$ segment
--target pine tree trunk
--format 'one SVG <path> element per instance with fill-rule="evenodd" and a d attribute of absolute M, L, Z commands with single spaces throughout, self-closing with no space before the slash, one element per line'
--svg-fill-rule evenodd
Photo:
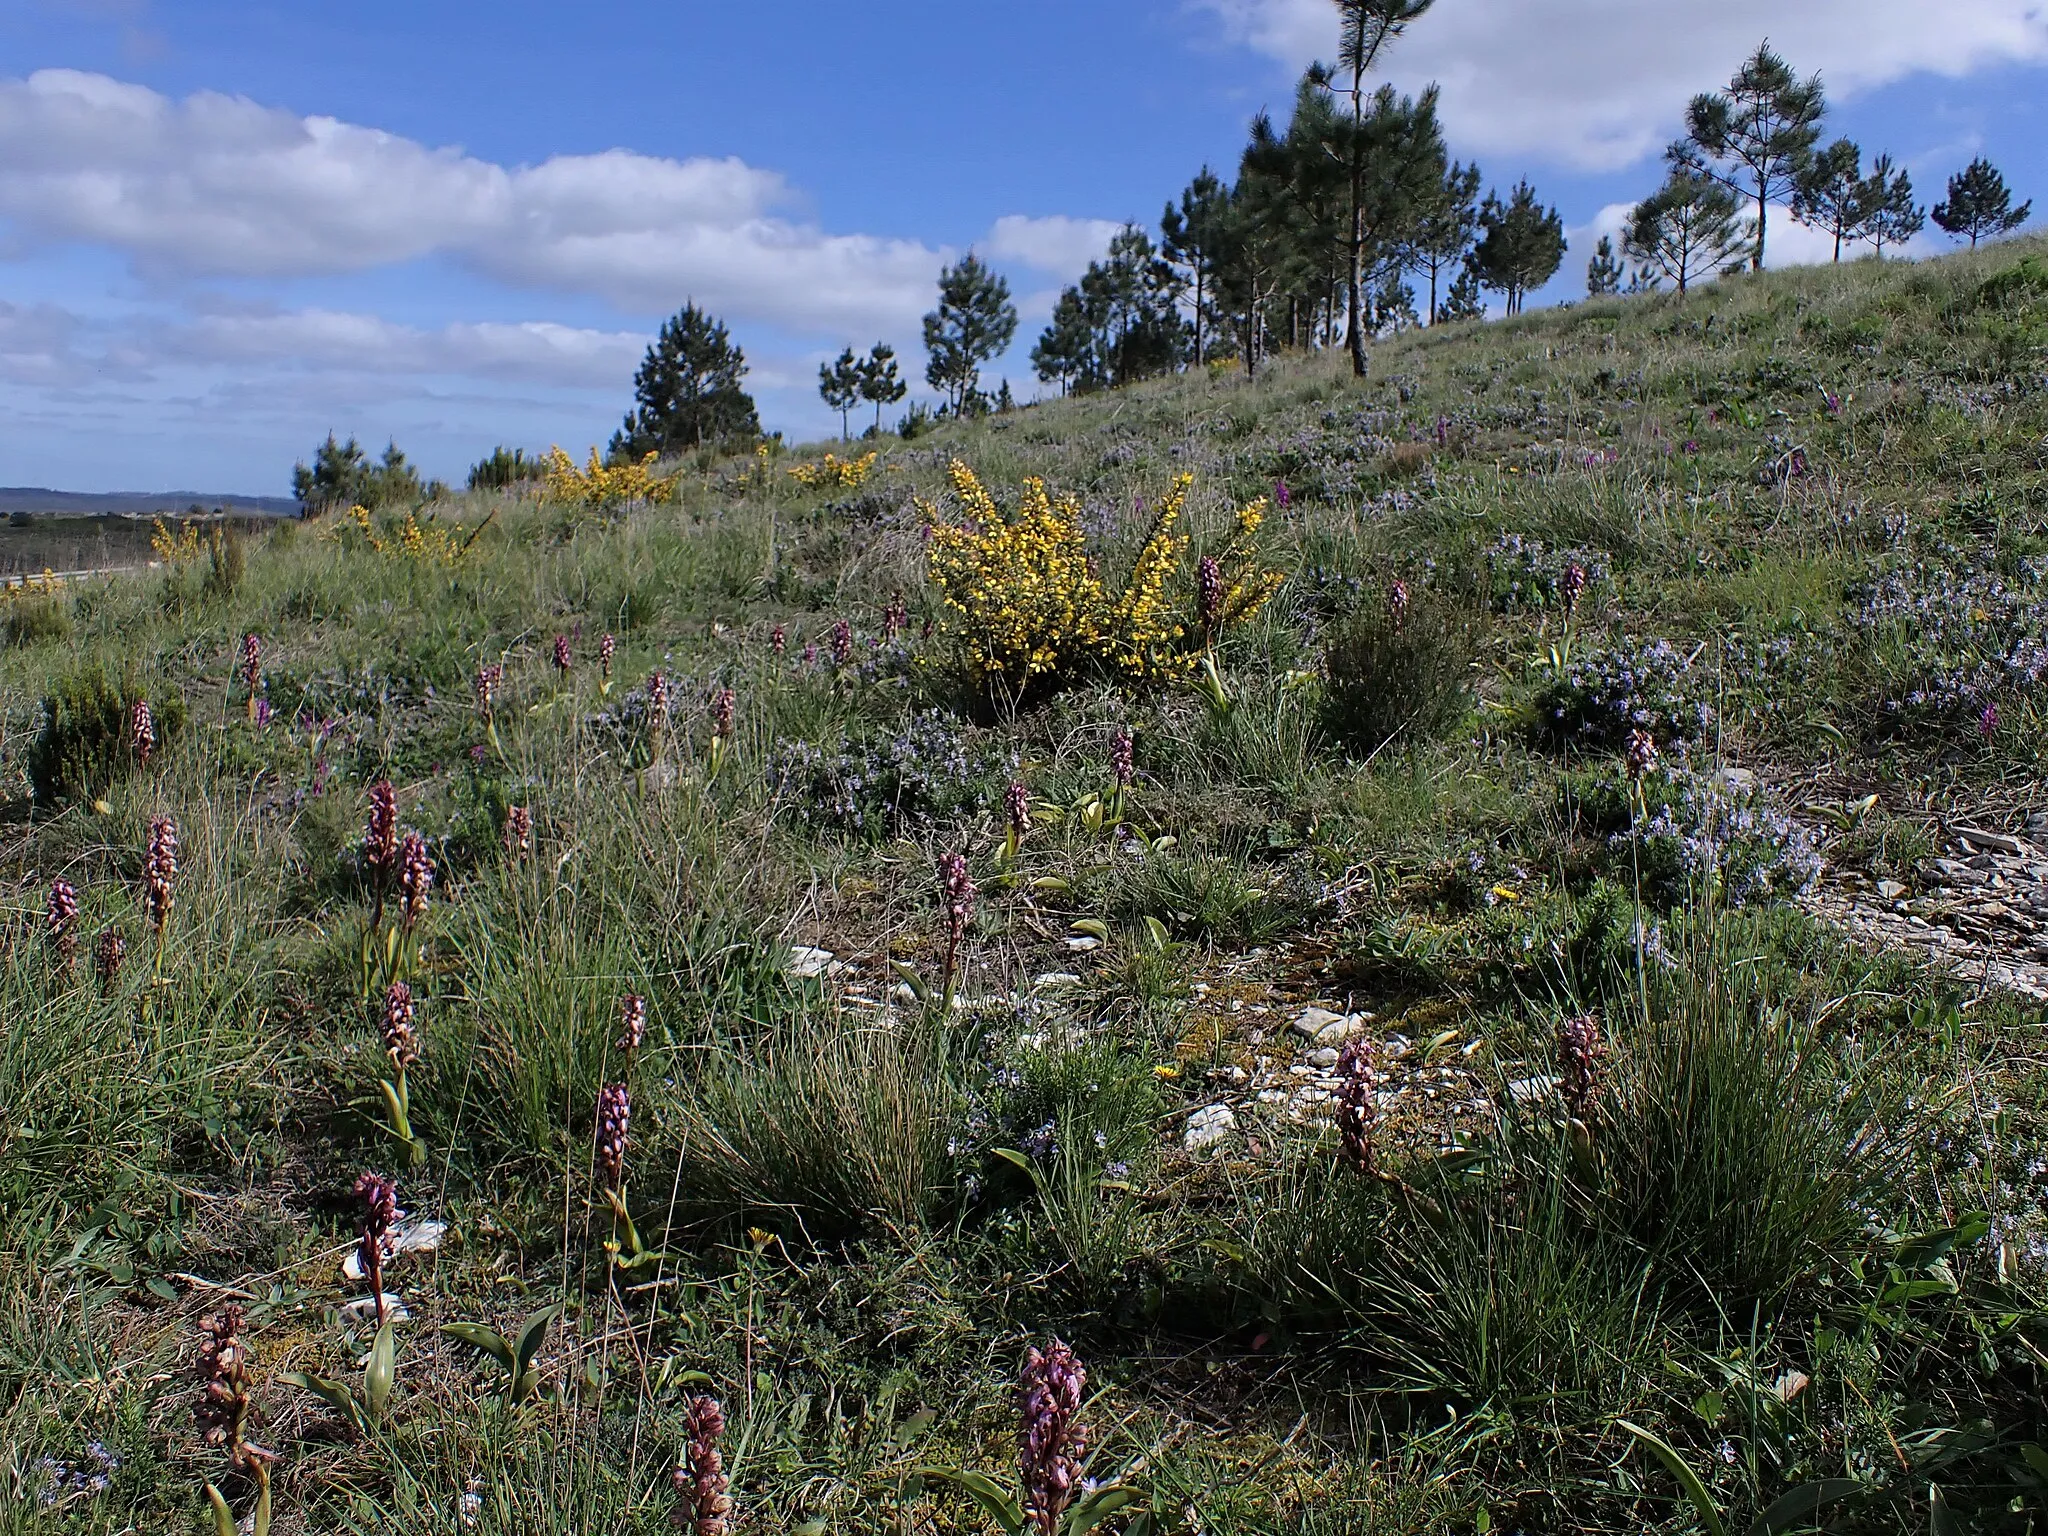
<path fill-rule="evenodd" d="M 1758 183 L 1757 201 L 1758 207 L 1758 222 L 1757 239 L 1753 261 L 1753 270 L 1760 273 L 1764 268 L 1767 225 L 1767 186 L 1760 175 Z"/>

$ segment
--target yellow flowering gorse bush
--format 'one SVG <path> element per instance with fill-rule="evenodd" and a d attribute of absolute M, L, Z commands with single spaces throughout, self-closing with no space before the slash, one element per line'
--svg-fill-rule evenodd
<path fill-rule="evenodd" d="M 607 467 L 596 448 L 591 448 L 587 465 L 580 470 L 566 452 L 554 445 L 542 460 L 545 470 L 544 493 L 549 500 L 601 510 L 639 502 L 663 502 L 673 498 L 681 476 L 659 477 L 652 472 L 658 455 L 651 451 L 640 460 Z"/>
<path fill-rule="evenodd" d="M 0 600 L 39 595 L 50 595 L 59 592 L 63 585 L 52 569 L 46 566 L 41 573 L 33 573 L 17 578 L 0 579 Z"/>
<path fill-rule="evenodd" d="M 1005 516 L 969 467 L 955 460 L 949 470 L 962 515 L 949 521 L 930 503 L 918 503 L 926 525 L 928 574 L 943 600 L 940 637 L 980 679 L 1020 694 L 1039 681 L 1067 680 L 1087 669 L 1106 669 L 1135 682 L 1169 681 L 1187 676 L 1199 662 L 1202 645 L 1189 643 L 1193 611 L 1187 576 L 1188 536 L 1182 526 L 1192 476 L 1181 475 L 1158 505 L 1120 591 L 1112 593 L 1086 543 L 1078 500 L 1050 495 L 1041 479 L 1026 480 L 1015 515 Z M 1231 599 L 1225 606 L 1228 624 L 1248 620 L 1279 585 L 1280 577 L 1257 569 L 1251 541 L 1263 516 L 1262 504 L 1238 513 L 1237 533 L 1223 558 Z"/>
<path fill-rule="evenodd" d="M 459 524 L 444 524 L 436 520 L 423 521 L 413 512 L 408 512 L 395 530 L 381 530 L 369 510 L 357 504 L 336 520 L 327 536 L 346 546 L 360 548 L 395 559 L 452 567 L 460 562 L 474 541 L 475 533 Z"/>
<path fill-rule="evenodd" d="M 160 517 L 153 521 L 151 547 L 160 562 L 175 566 L 195 561 L 203 554 L 204 548 L 197 527 L 186 522 L 176 534 Z"/>
<path fill-rule="evenodd" d="M 820 463 L 794 465 L 788 470 L 789 475 L 805 488 L 829 487 L 839 489 L 859 489 L 867 480 L 878 458 L 878 453 L 872 451 L 857 459 L 841 459 L 828 452 Z"/>

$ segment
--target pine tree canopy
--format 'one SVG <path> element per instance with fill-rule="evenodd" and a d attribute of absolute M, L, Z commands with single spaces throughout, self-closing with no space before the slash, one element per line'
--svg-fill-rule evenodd
<path fill-rule="evenodd" d="M 1006 350 L 1015 334 L 1019 319 L 1006 280 L 992 271 L 971 252 L 957 264 L 941 272 L 939 308 L 923 317 L 923 340 L 928 354 L 927 383 L 947 395 L 955 413 L 965 410 L 970 399 L 977 394 L 980 368 Z"/>
<path fill-rule="evenodd" d="M 1812 155 L 1826 107 L 1824 89 L 1817 75 L 1801 81 L 1788 63 L 1765 43 L 1737 71 L 1725 92 L 1697 95 L 1686 110 L 1687 137 L 1672 145 L 1666 154 L 1673 167 L 1712 179 L 1753 201 L 1755 216 L 1753 268 L 1760 271 L 1764 265 L 1769 204 L 1793 192 Z"/>
<path fill-rule="evenodd" d="M 2013 209 L 2010 190 L 1998 169 L 1987 159 L 1980 157 L 1948 181 L 1946 201 L 1936 205 L 1931 213 L 1936 224 L 1956 239 L 1967 239 L 1973 249 L 1982 239 L 1996 239 L 2023 226 L 2031 214 L 2031 201 Z"/>
<path fill-rule="evenodd" d="M 1514 188 L 1506 205 L 1490 193 L 1479 220 L 1484 234 L 1475 251 L 1475 268 L 1484 287 L 1504 295 L 1509 315 L 1520 313 L 1527 294 L 1546 283 L 1559 269 L 1567 249 L 1562 219 L 1557 210 L 1542 208 L 1531 185 L 1524 180 Z"/>
<path fill-rule="evenodd" d="M 613 457 L 638 458 L 651 451 L 666 454 L 705 445 L 759 437 L 761 430 L 754 402 L 740 386 L 747 370 L 743 352 L 732 343 L 725 325 L 691 304 L 664 324 L 635 377 L 636 406 L 610 444 Z"/>
<path fill-rule="evenodd" d="M 1653 279 L 1670 280 L 1682 295 L 1697 281 L 1722 270 L 1746 250 L 1755 233 L 1741 224 L 1736 196 L 1723 185 L 1687 170 L 1675 167 L 1663 188 L 1634 207 L 1624 237 L 1624 250 Z"/>

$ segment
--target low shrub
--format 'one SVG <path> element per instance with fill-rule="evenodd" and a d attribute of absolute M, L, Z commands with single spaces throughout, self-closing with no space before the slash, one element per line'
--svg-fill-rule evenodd
<path fill-rule="evenodd" d="M 1823 863 L 1813 834 L 1771 803 L 1755 783 L 1719 774 L 1704 774 L 1674 764 L 1645 774 L 1640 783 L 1642 818 L 1636 819 L 1638 787 L 1617 771 L 1579 779 L 1570 790 L 1582 819 L 1606 837 L 1610 859 L 1629 876 L 1639 876 L 1644 894 L 1665 905 L 1678 905 L 1708 897 L 1725 906 L 1756 906 L 1807 892 L 1818 878 Z"/>
<path fill-rule="evenodd" d="M 130 731 L 130 712 L 137 699 L 146 699 L 152 710 L 158 752 L 165 750 L 186 721 L 183 697 L 169 688 L 146 693 L 129 680 L 118 682 L 96 662 L 59 678 L 42 701 L 42 727 L 28 754 L 27 768 L 34 799 L 38 805 L 53 806 L 63 801 L 99 798 L 140 766 Z"/>
<path fill-rule="evenodd" d="M 1439 737 L 1461 721 L 1470 708 L 1473 671 L 1485 626 L 1479 615 L 1440 594 L 1424 590 L 1411 596 L 1401 613 L 1387 603 L 1361 603 L 1332 633 L 1324 653 L 1325 683 L 1321 712 L 1323 727 L 1336 742 L 1351 751 L 1369 754 L 1397 741 L 1422 741 Z"/>
<path fill-rule="evenodd" d="M 1705 697 L 1707 682 L 1668 640 L 1649 641 L 1631 641 L 1568 663 L 1543 691 L 1536 702 L 1538 731 L 1554 743 L 1593 748 L 1619 748 L 1640 728 L 1662 744 L 1682 753 L 1710 735 L 1715 715 Z"/>
<path fill-rule="evenodd" d="M 775 794 L 806 824 L 865 837 L 885 837 L 910 826 L 957 818 L 995 800 L 1008 766 L 976 743 L 972 731 L 951 715 L 934 710 L 910 715 L 891 736 L 847 739 L 835 753 L 806 741 L 783 741 L 776 746 L 768 765 L 767 779 Z"/>
<path fill-rule="evenodd" d="M 69 637 L 72 629 L 70 612 L 60 592 L 37 592 L 10 597 L 4 604 L 6 636 L 9 645 L 26 646 L 49 640 L 61 640 Z"/>
<path fill-rule="evenodd" d="M 1281 577 L 1260 568 L 1253 542 L 1266 513 L 1263 500 L 1239 510 L 1233 535 L 1220 553 L 1190 567 L 1190 540 L 1181 523 L 1193 476 L 1182 475 L 1156 506 L 1119 592 L 1103 579 L 1101 555 L 1090 550 L 1079 500 L 1052 497 L 1041 480 L 1027 481 L 1015 516 L 1005 515 L 968 467 L 956 461 L 950 471 L 962 515 L 949 521 L 931 504 L 920 503 L 928 538 L 928 573 L 943 603 L 937 636 L 959 674 L 977 690 L 1014 700 L 1106 675 L 1141 684 L 1185 678 L 1223 632 L 1250 619 L 1279 587 Z"/>

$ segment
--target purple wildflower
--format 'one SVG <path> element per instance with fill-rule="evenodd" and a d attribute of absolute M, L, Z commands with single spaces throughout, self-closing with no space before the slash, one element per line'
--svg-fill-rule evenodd
<path fill-rule="evenodd" d="M 363 848 L 363 862 L 381 876 L 387 876 L 397 863 L 399 844 L 395 790 L 389 779 L 372 784 L 368 792 L 370 808 L 366 826 Z"/>
<path fill-rule="evenodd" d="M 1077 1490 L 1089 1435 L 1079 1416 L 1088 1374 L 1069 1347 L 1056 1340 L 1042 1354 L 1035 1346 L 1028 1351 L 1018 1390 L 1020 1423 L 1019 1460 L 1021 1501 L 1028 1525 L 1042 1536 L 1053 1536 Z"/>
<path fill-rule="evenodd" d="M 1113 782 L 1118 790 L 1127 789 L 1134 777 L 1134 739 L 1127 729 L 1120 727 L 1111 736 L 1110 765 Z"/>
<path fill-rule="evenodd" d="M 75 959 L 78 944 L 77 931 L 79 908 L 75 889 L 68 881 L 60 877 L 52 880 L 48 893 L 46 917 L 46 935 L 60 967 L 68 969 Z"/>
<path fill-rule="evenodd" d="M 727 1425 L 720 1404 L 711 1397 L 698 1397 L 690 1405 L 686 1420 L 688 1438 L 684 1454 L 673 1472 L 671 1481 L 679 1497 L 687 1502 L 687 1517 L 680 1515 L 692 1536 L 726 1536 L 732 1505 L 729 1482 L 718 1445 Z"/>
<path fill-rule="evenodd" d="M 383 1045 L 395 1068 L 402 1073 L 417 1062 L 420 1056 L 417 1032 L 415 1028 L 416 1003 L 410 986 L 402 980 L 391 982 L 387 989 L 380 1030 Z"/>
<path fill-rule="evenodd" d="M 150 820 L 144 870 L 144 880 L 152 924 L 160 938 L 165 931 L 173 908 L 178 867 L 178 833 L 174 820 L 166 815 Z"/>
<path fill-rule="evenodd" d="M 515 861 L 523 859 L 531 852 L 533 823 L 530 808 L 525 806 L 512 806 L 507 809 L 504 830 L 504 843 L 507 856 Z"/>
<path fill-rule="evenodd" d="M 425 913 L 435 873 L 424 839 L 418 832 L 408 832 L 404 837 L 401 856 L 400 887 L 403 898 L 403 921 L 407 927 L 414 926 Z"/>
<path fill-rule="evenodd" d="M 391 1232 L 400 1217 L 395 1180 L 369 1171 L 359 1176 L 353 1187 L 353 1195 L 358 1204 L 359 1262 L 372 1288 L 377 1318 L 380 1328 L 387 1320 L 388 1307 L 383 1288 L 383 1265 L 394 1250 Z"/>
<path fill-rule="evenodd" d="M 1596 1015 L 1587 1014 L 1562 1020 L 1557 1027 L 1557 1043 L 1560 1071 L 1560 1093 L 1572 1118 L 1583 1124 L 1590 1124 L 1599 1095 L 1598 1064 L 1605 1052 Z"/>
<path fill-rule="evenodd" d="M 552 662 L 558 674 L 567 675 L 573 664 L 571 641 L 567 635 L 558 634 L 553 641 Z"/>
<path fill-rule="evenodd" d="M 623 1083 L 605 1085 L 600 1091 L 597 1110 L 596 1156 L 605 1187 L 615 1192 L 622 1187 L 625 1154 L 629 1144 L 628 1138 L 631 1110 L 629 1090 Z"/>
<path fill-rule="evenodd" d="M 1219 561 L 1214 556 L 1204 556 L 1197 565 L 1198 621 L 1206 638 L 1213 640 L 1221 625 L 1225 601 L 1225 585 Z"/>
<path fill-rule="evenodd" d="M 158 742 L 152 709 L 146 700 L 137 699 L 130 709 L 129 732 L 132 744 L 140 763 L 146 768 Z"/>
<path fill-rule="evenodd" d="M 636 994 L 626 994 L 620 1000 L 620 1030 L 616 1048 L 629 1058 L 644 1045 L 647 1027 L 647 1006 L 643 996 Z"/>
<path fill-rule="evenodd" d="M 1361 1175 L 1373 1172 L 1376 1160 L 1375 1135 L 1378 1119 L 1377 1091 L 1379 1084 L 1376 1049 L 1369 1040 L 1355 1039 L 1344 1046 L 1337 1065 L 1338 1088 L 1336 1095 L 1341 1158 L 1345 1165 Z"/>

